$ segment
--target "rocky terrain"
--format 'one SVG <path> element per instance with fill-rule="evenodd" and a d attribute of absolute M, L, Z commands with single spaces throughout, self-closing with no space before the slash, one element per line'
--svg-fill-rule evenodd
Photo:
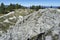
<path fill-rule="evenodd" d="M 58 9 L 53 9 L 50 8 L 46 9 L 40 9 L 39 11 L 35 11 L 28 9 L 29 10 L 24 9 L 26 10 L 19 9 L 11 12 L 5 15 L 1 16 L 0 17 L 0 40 L 60 40 L 60 10 Z"/>

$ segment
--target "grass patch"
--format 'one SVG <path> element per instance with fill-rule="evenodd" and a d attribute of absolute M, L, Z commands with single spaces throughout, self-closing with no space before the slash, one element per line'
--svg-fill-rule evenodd
<path fill-rule="evenodd" d="M 5 14 L 0 14 L 0 16 L 1 16 Z"/>
<path fill-rule="evenodd" d="M 0 17 L 0 22 L 2 22 L 6 19 L 2 17 L 1 19 Z"/>
<path fill-rule="evenodd" d="M 12 24 L 8 23 L 4 22 L 5 23 L 0 23 L 0 30 L 4 31 L 2 32 L 8 32 L 6 31 L 10 28 L 8 27 Z"/>

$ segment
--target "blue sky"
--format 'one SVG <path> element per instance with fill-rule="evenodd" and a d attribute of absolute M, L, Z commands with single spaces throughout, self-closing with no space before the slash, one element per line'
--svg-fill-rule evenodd
<path fill-rule="evenodd" d="M 3 1 L 4 4 L 9 5 L 11 3 L 16 4 L 16 3 L 26 6 L 36 5 L 49 6 L 60 6 L 60 0 L 0 0 L 0 5 Z"/>

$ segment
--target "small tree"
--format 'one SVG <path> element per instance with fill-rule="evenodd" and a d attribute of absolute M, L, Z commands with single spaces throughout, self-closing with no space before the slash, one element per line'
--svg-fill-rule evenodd
<path fill-rule="evenodd" d="M 35 9 L 35 6 L 34 5 L 29 8 L 31 9 Z"/>
<path fill-rule="evenodd" d="M 6 14 L 5 13 L 5 6 L 2 2 L 0 8 L 0 13 Z"/>
<path fill-rule="evenodd" d="M 36 6 L 36 10 L 37 12 L 40 8 L 41 10 L 41 6 L 39 5 L 40 6 Z"/>
<path fill-rule="evenodd" d="M 15 7 L 15 9 L 17 9 L 21 8 L 21 5 L 16 4 Z"/>
<path fill-rule="evenodd" d="M 44 8 L 39 5 L 40 6 L 34 6 L 34 5 L 29 8 L 32 9 L 33 9 L 37 11 L 40 9 Z"/>
<path fill-rule="evenodd" d="M 12 11 L 15 9 L 15 5 L 14 4 L 10 4 L 7 8 L 7 10 Z"/>

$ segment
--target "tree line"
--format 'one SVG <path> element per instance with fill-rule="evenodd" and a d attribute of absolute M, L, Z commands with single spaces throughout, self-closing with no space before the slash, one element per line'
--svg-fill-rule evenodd
<path fill-rule="evenodd" d="M 39 5 L 37 6 L 32 5 L 31 7 L 30 5 L 30 9 L 33 9 L 37 11 L 40 9 L 44 9 L 44 7 Z"/>
<path fill-rule="evenodd" d="M 14 11 L 16 9 L 26 9 L 24 8 L 32 9 L 38 11 L 40 9 L 44 9 L 46 7 L 42 6 L 39 6 L 41 5 L 35 6 L 33 5 L 29 7 L 27 7 L 17 4 L 12 4 L 12 3 L 9 5 L 4 5 L 4 3 L 1 3 L 0 8 L 0 14 L 5 14 L 9 12 Z M 49 7 L 52 8 L 52 7 L 53 6 Z M 59 8 L 60 10 L 60 7 L 58 7 Z"/>
<path fill-rule="evenodd" d="M 1 3 L 0 8 L 0 14 L 5 14 L 9 12 L 14 11 L 16 9 L 21 9 L 19 8 L 23 9 L 27 8 L 35 10 L 39 10 L 39 9 L 43 8 L 43 7 L 39 5 L 40 6 L 33 6 L 35 5 L 28 7 L 27 7 L 17 4 L 12 4 L 12 3 L 9 5 L 4 5 L 4 3 Z"/>
<path fill-rule="evenodd" d="M 1 3 L 0 8 L 0 14 L 5 14 L 11 11 L 15 11 L 13 10 L 18 9 L 23 8 L 21 9 L 25 8 L 27 8 L 21 5 L 17 4 L 16 4 L 4 5 L 4 3 Z"/>

